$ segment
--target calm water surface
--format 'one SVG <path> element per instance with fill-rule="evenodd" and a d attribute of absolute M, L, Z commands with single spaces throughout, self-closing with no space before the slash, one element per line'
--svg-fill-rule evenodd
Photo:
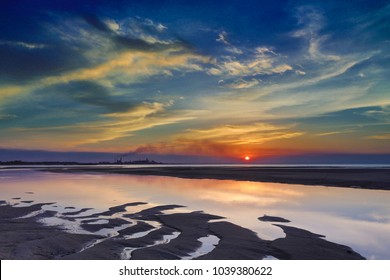
<path fill-rule="evenodd" d="M 35 171 L 27 168 L 20 170 L 0 170 L 0 199 L 17 206 L 28 205 L 20 201 L 49 202 L 57 202 L 54 206 L 59 211 L 69 211 L 65 207 L 86 208 L 95 208 L 88 213 L 104 211 L 110 207 L 130 202 L 143 201 L 149 204 L 130 208 L 134 211 L 164 204 L 179 204 L 187 207 L 176 210 L 166 211 L 165 213 L 202 210 L 208 213 L 223 216 L 229 221 L 255 231 L 261 239 L 273 239 L 284 236 L 283 230 L 268 223 L 262 222 L 256 219 L 264 214 L 283 217 L 291 221 L 290 226 L 302 228 L 326 236 L 327 240 L 349 246 L 368 259 L 390 259 L 390 191 L 356 189 L 286 184 L 206 179 L 185 179 L 169 177 L 104 174 L 66 174 Z"/>

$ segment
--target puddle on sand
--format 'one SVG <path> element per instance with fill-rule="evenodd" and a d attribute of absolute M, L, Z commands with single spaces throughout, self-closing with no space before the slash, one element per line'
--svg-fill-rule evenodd
<path fill-rule="evenodd" d="M 154 231 L 158 230 L 162 228 L 162 224 L 160 222 L 154 221 L 149 221 L 145 220 L 143 222 L 148 224 L 154 228 L 148 229 L 150 230 L 143 231 L 128 235 L 123 235 L 123 238 L 126 239 L 131 239 L 140 238 L 145 236 Z"/>
<path fill-rule="evenodd" d="M 123 260 L 127 260 L 131 259 L 132 252 L 138 249 L 143 249 L 151 247 L 158 245 L 167 244 L 172 240 L 176 238 L 180 235 L 180 232 L 174 232 L 171 234 L 163 235 L 162 239 L 157 241 L 154 243 L 141 248 L 136 248 L 128 247 L 124 248 L 123 252 L 121 254 L 121 259 Z"/>
<path fill-rule="evenodd" d="M 269 255 L 264 258 L 262 259 L 265 260 L 280 260 L 276 258 L 273 256 Z"/>
<path fill-rule="evenodd" d="M 220 240 L 217 236 L 213 235 L 207 235 L 207 236 L 199 238 L 198 241 L 200 241 L 202 243 L 200 247 L 195 251 L 188 256 L 187 257 L 183 257 L 182 259 L 187 260 L 193 259 L 209 253 L 217 246 Z"/>
<path fill-rule="evenodd" d="M 107 224 L 110 222 L 106 219 L 97 219 L 97 220 L 86 222 L 85 223 L 85 224 L 94 225 L 98 225 Z"/>

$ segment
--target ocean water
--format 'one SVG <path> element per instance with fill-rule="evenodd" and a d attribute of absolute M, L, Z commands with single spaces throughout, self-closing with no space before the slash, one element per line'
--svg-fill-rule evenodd
<path fill-rule="evenodd" d="M 44 208 L 61 212 L 77 211 L 84 208 L 93 208 L 85 211 L 81 215 L 91 214 L 104 211 L 111 207 L 131 202 L 147 202 L 148 204 L 125 208 L 129 213 L 160 205 L 171 204 L 179 204 L 187 207 L 164 211 L 166 213 L 200 211 L 225 217 L 226 220 L 252 230 L 261 238 L 271 240 L 284 236 L 283 231 L 270 223 L 262 222 L 257 219 L 264 215 L 279 216 L 291 221 L 289 225 L 325 235 L 327 240 L 349 246 L 368 259 L 390 259 L 390 191 L 286 184 L 206 179 L 185 179 L 170 177 L 109 174 L 68 174 L 37 171 L 28 167 L 20 169 L 0 169 L 0 199 L 17 207 L 43 202 L 54 202 Z M 73 224 L 67 224 L 55 217 L 41 222 L 63 226 L 68 230 L 76 233 L 81 230 Z M 105 223 L 104 218 L 90 223 Z M 114 233 L 107 231 L 107 237 Z"/>

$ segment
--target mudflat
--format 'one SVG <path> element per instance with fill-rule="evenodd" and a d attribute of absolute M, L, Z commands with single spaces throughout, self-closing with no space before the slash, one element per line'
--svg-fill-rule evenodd
<path fill-rule="evenodd" d="M 97 166 L 85 167 L 45 168 L 45 171 L 80 173 L 106 173 L 142 175 L 167 176 L 195 179 L 209 179 L 268 182 L 309 185 L 317 185 L 337 187 L 346 187 L 370 189 L 390 190 L 390 168 L 382 167 L 384 168 L 347 167 L 343 168 L 329 167 L 276 167 L 230 166 L 186 166 L 181 165 L 165 167 L 164 166 L 150 167 L 117 167 Z"/>
<path fill-rule="evenodd" d="M 45 210 L 43 206 L 53 204 L 49 203 L 35 204 L 23 207 L 16 207 L 8 204 L 0 205 L 0 259 L 74 259 L 78 260 L 85 259 L 93 260 L 102 259 L 148 259 L 152 260 L 169 259 L 196 259 L 211 260 L 234 259 L 262 259 L 269 257 L 280 259 L 365 259 L 361 255 L 349 247 L 326 240 L 324 236 L 302 229 L 276 223 L 287 221 L 283 218 L 269 216 L 263 221 L 256 220 L 253 222 L 270 222 L 279 227 L 285 232 L 286 236 L 275 240 L 265 240 L 260 238 L 253 231 L 227 221 L 222 217 L 198 211 L 190 212 L 180 212 L 181 205 L 164 205 L 148 207 L 140 211 L 131 212 L 132 206 L 148 204 L 144 202 L 132 202 L 110 208 L 104 212 L 81 216 L 83 209 L 74 211 L 77 215 L 71 215 L 50 210 Z M 57 226 L 52 226 L 42 223 L 42 218 L 50 217 L 75 222 L 84 233 L 74 233 L 64 228 Z M 203 240 L 212 237 L 214 241 L 210 244 L 206 244 Z M 111 234 L 105 235 L 100 233 L 105 229 L 111 230 Z M 175 210 L 175 213 L 163 213 L 167 210 Z M 95 223 L 104 219 L 105 223 Z M 207 249 L 201 249 L 206 245 Z"/>

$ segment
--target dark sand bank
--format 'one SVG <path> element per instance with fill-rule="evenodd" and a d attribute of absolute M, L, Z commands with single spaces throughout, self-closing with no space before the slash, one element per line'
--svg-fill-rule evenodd
<path fill-rule="evenodd" d="M 29 214 L 35 211 L 41 210 L 42 206 L 48 204 L 37 204 L 26 207 L 13 207 L 8 205 L 0 206 L 0 259 L 4 260 L 7 259 L 58 259 L 65 255 L 76 252 L 82 248 L 83 244 L 96 238 L 94 235 L 73 234 L 67 233 L 57 228 L 44 226 L 36 221 L 40 217 L 54 216 L 55 212 L 48 212 L 32 218 L 26 218 L 16 219 Z"/>
<path fill-rule="evenodd" d="M 174 177 L 196 179 L 218 179 L 248 181 L 284 183 L 292 184 L 315 185 L 372 189 L 390 190 L 390 168 L 357 168 L 350 167 L 346 168 L 326 167 L 317 168 L 307 167 L 256 167 L 250 166 L 236 167 L 200 166 L 148 167 L 127 168 L 125 167 L 103 167 L 96 166 L 92 167 L 84 167 L 48 168 L 44 171 L 80 173 L 91 172 L 140 175 L 172 176 Z"/>
<path fill-rule="evenodd" d="M 45 210 L 41 208 L 52 203 L 36 204 L 24 207 L 15 207 L 7 204 L 0 206 L 0 259 L 89 259 L 93 260 L 102 259 L 202 259 L 206 260 L 225 259 L 262 259 L 270 256 L 279 259 L 364 259 L 361 255 L 355 252 L 349 247 L 328 241 L 324 236 L 290 226 L 275 224 L 285 232 L 286 237 L 273 240 L 263 240 L 250 230 L 226 221 L 221 217 L 205 213 L 200 211 L 180 213 L 181 205 L 163 205 L 155 207 L 147 207 L 143 210 L 132 211 L 132 206 L 147 204 L 142 202 L 136 202 L 113 207 L 104 212 L 96 213 L 86 216 L 71 216 L 51 210 Z M 76 222 L 82 232 L 71 233 L 63 228 L 42 224 L 39 219 L 54 217 L 58 219 Z M 270 217 L 273 222 L 286 220 L 280 217 L 265 216 Z M 174 214 L 164 214 L 165 210 L 175 210 Z M 206 245 L 208 238 L 212 238 L 215 242 Z M 109 234 L 102 234 L 102 230 L 111 230 Z M 106 220 L 105 223 L 95 224 L 100 220 Z M 254 220 L 255 224 L 262 221 Z"/>
<path fill-rule="evenodd" d="M 257 218 L 261 221 L 266 222 L 275 222 L 288 223 L 291 221 L 286 219 L 285 218 L 273 216 L 263 215 L 264 216 Z"/>

